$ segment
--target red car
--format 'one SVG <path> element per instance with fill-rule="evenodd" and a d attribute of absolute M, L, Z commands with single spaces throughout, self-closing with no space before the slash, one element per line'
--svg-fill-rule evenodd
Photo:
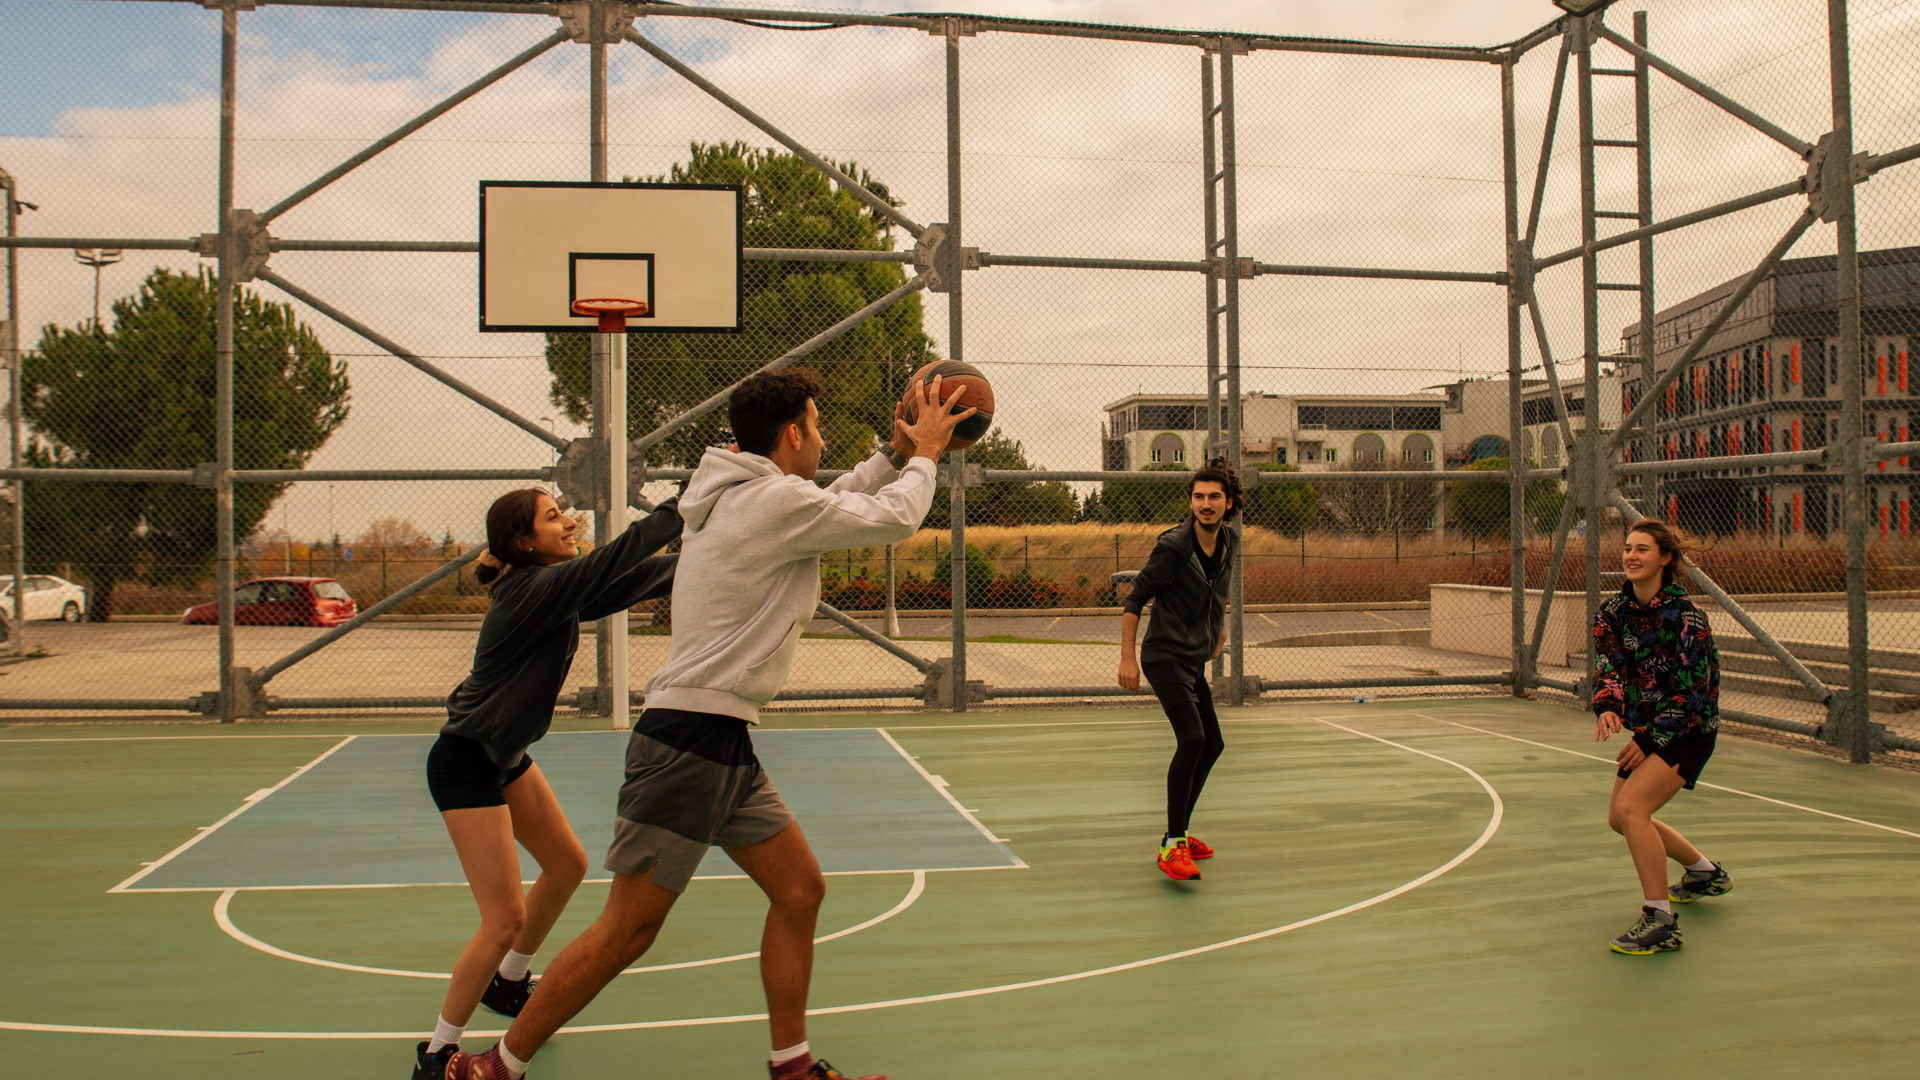
<path fill-rule="evenodd" d="M 352 619 L 357 613 L 357 604 L 338 581 L 330 578 L 278 577 L 252 580 L 234 588 L 236 625 L 333 627 Z M 187 609 L 180 620 L 185 625 L 210 625 L 218 622 L 218 603 L 207 603 Z"/>

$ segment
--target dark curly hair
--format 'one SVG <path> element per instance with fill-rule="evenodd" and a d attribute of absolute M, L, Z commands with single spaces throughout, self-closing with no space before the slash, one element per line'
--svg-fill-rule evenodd
<path fill-rule="evenodd" d="M 1236 474 L 1226 458 L 1218 457 L 1207 461 L 1201 467 L 1190 474 L 1187 489 L 1190 496 L 1198 482 L 1210 482 L 1219 484 L 1229 500 L 1229 507 L 1221 521 L 1229 521 L 1239 514 L 1242 504 L 1242 490 Z"/>
<path fill-rule="evenodd" d="M 1653 539 L 1662 554 L 1674 556 L 1663 568 L 1662 587 L 1673 585 L 1678 575 L 1685 569 L 1691 555 L 1696 552 L 1710 550 L 1708 546 L 1678 527 L 1655 519 L 1643 518 L 1630 525 L 1625 534 L 1630 537 L 1633 532 L 1643 532 Z"/>
<path fill-rule="evenodd" d="M 777 371 L 756 374 L 743 381 L 731 394 L 728 405 L 730 426 L 735 440 L 743 452 L 766 456 L 775 446 L 787 425 L 805 422 L 808 399 L 818 400 L 825 392 L 825 384 L 817 374 L 804 367 L 793 367 Z"/>

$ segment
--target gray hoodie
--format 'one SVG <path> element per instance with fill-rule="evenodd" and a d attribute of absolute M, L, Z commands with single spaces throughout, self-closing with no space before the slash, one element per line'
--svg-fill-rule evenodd
<path fill-rule="evenodd" d="M 827 487 L 782 472 L 772 461 L 759 455 L 708 448 L 678 502 L 685 529 L 672 593 L 673 629 L 668 659 L 647 684 L 646 706 L 733 716 L 757 724 L 758 711 L 785 685 L 803 628 L 811 621 L 819 598 L 819 556 L 830 550 L 884 546 L 911 538 L 930 508 L 935 490 L 933 461 L 917 457 L 899 472 L 878 453 Z"/>

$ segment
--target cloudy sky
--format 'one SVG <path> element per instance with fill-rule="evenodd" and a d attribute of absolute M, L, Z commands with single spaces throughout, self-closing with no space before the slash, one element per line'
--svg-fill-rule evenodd
<path fill-rule="evenodd" d="M 1495 271 L 1503 264 L 1499 77 L 1492 65 L 1261 52 L 1238 63 L 1241 252 L 1267 262 Z M 986 33 L 963 43 L 966 242 L 994 253 L 1192 259 L 1203 249 L 1199 56 L 1188 48 Z M 218 16 L 194 4 L 87 0 L 1 0 L 0 162 L 40 207 L 21 227 L 40 235 L 185 236 L 214 229 Z M 262 209 L 552 30 L 546 17 L 269 7 L 243 16 L 237 204 Z M 1204 392 L 1203 288 L 1191 275 L 996 268 L 968 275 L 966 356 L 993 374 L 1005 427 L 1048 467 L 1095 468 L 1102 404 L 1133 392 Z M 866 27 L 801 33 L 654 17 L 641 30 L 807 144 L 881 176 L 921 223 L 947 216 L 941 39 Z M 586 49 L 563 44 L 288 214 L 273 227 L 281 238 L 473 239 L 479 179 L 586 179 Z M 1267 277 L 1243 284 L 1245 387 L 1263 392 L 1399 392 L 1505 368 L 1505 294 L 1495 286 Z M 535 418 L 554 417 L 536 336 L 476 333 L 474 256 L 278 254 L 276 270 Z M 538 466 L 551 459 L 547 448 L 311 312 L 307 314 L 354 378 L 353 417 L 314 463 L 331 467 Z M 1629 27 L 1633 8 L 1650 7 L 1654 48 L 1809 140 L 1827 128 L 1824 2 L 1765 0 L 1765 18 L 1725 19 L 1723 3 L 1618 3 L 1610 24 Z M 1219 0 L 1180 10 L 1185 27 L 1424 43 L 1497 44 L 1522 36 L 1557 13 L 1546 0 L 1298 0 L 1288 3 Z M 1795 156 L 1658 78 L 1654 90 L 1655 214 L 1664 217 L 1798 177 Z M 630 46 L 613 54 L 611 127 L 614 174 L 661 173 L 694 140 L 771 141 Z M 1920 2 L 1864 0 L 1855 4 L 1859 143 L 1877 151 L 1920 141 Z M 1790 200 L 1663 240 L 1656 272 L 1662 306 L 1744 272 L 1799 212 Z M 503 485 L 342 485 L 332 493 L 332 527 L 348 537 L 377 517 L 408 516 L 435 534 L 477 535 L 483 506 Z M 22 254 L 23 335 L 89 317 L 92 275 L 62 251 Z M 1920 185 L 1889 173 L 1863 188 L 1863 248 L 1912 242 Z M 1170 6 L 1120 0 L 973 4 L 975 11 L 1035 17 L 1165 26 Z M 1539 251 L 1558 251 L 1578 241 L 1572 129 L 1565 124 L 1552 152 Z M 1523 195 L 1530 192 L 1555 54 L 1549 45 L 1516 71 Z M 1556 356 L 1579 352 L 1577 265 L 1541 279 Z M 1602 208 L 1632 209 L 1631 152 L 1603 149 L 1598 171 Z M 299 486 L 284 516 L 301 538 L 327 532 L 330 498 L 324 485 Z M 1602 80 L 1595 107 L 1601 137 L 1631 136 L 1630 82 Z M 191 267 L 186 255 L 140 253 L 104 274 L 109 297 L 126 293 L 151 266 Z M 1603 349 L 1636 314 L 1624 293 L 1603 299 Z M 1602 277 L 1625 281 L 1634 267 L 1630 249 L 1602 260 Z M 928 297 L 927 330 L 945 344 L 946 299 Z M 953 4 L 839 2 L 839 9 L 937 10 Z M 1831 230 L 1815 228 L 1793 254 L 1830 252 Z"/>

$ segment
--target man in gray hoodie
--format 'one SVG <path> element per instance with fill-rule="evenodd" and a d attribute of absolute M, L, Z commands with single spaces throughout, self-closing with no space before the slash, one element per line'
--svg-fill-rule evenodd
<path fill-rule="evenodd" d="M 771 900 L 760 954 L 772 1036 L 769 1064 L 773 1080 L 839 1080 L 842 1074 L 811 1056 L 804 1029 L 817 912 L 825 891 L 824 879 L 806 840 L 754 755 L 748 729 L 786 680 L 803 629 L 813 618 L 819 595 L 819 556 L 827 551 L 888 545 L 912 537 L 929 510 L 935 489 L 934 464 L 956 425 L 976 410 L 953 411 L 962 390 L 942 399 L 938 378 L 922 389 L 914 425 L 898 408 L 890 444 L 824 489 L 813 482 L 823 447 L 815 401 L 824 388 L 816 374 L 798 368 L 752 376 L 734 390 L 728 407 L 736 447 L 707 450 L 678 503 L 685 524 L 672 601 L 676 616 L 668 660 L 648 684 L 646 709 L 633 725 L 612 846 L 604 865 L 615 874 L 606 908 L 592 926 L 555 958 L 507 1035 L 484 1056 L 457 1055 L 448 1065 L 448 1080 L 518 1080 L 533 1052 L 647 949 L 710 846 L 718 843 Z"/>

